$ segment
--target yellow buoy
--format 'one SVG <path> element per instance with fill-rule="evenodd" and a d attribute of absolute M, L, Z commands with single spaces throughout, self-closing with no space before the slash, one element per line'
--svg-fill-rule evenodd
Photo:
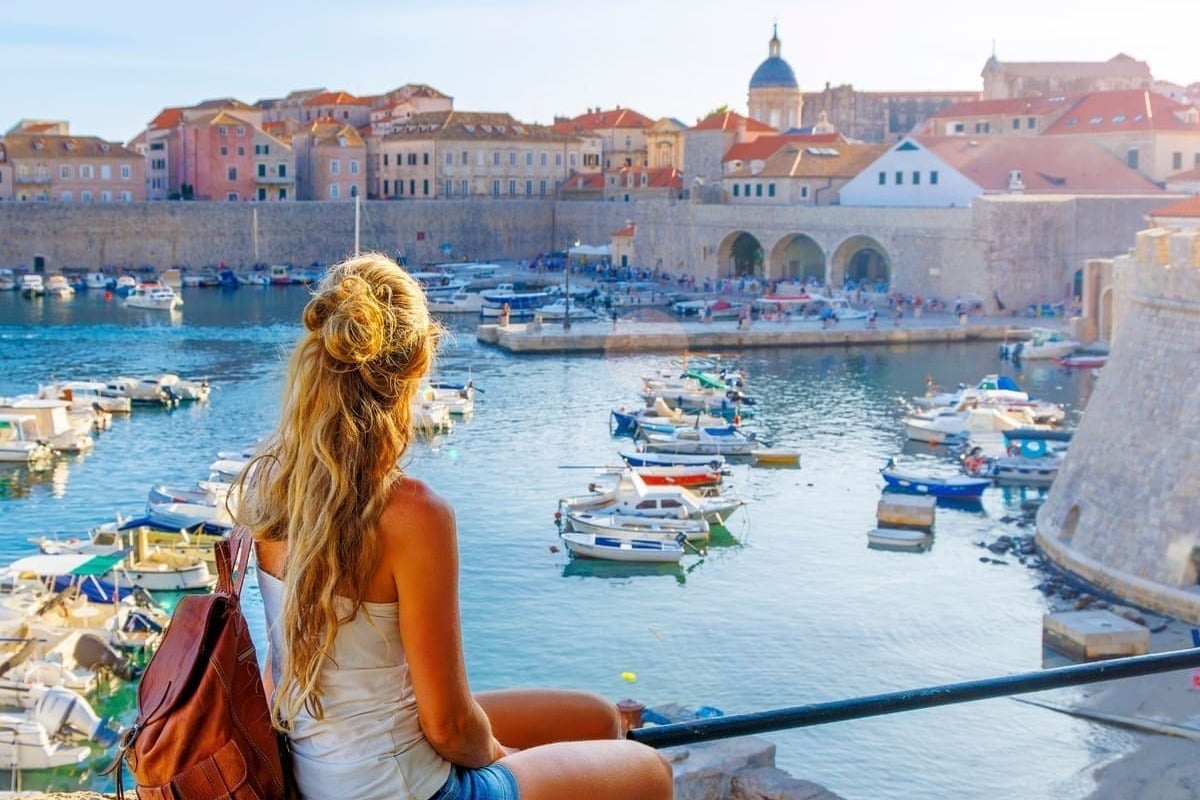
<path fill-rule="evenodd" d="M 621 673 L 621 678 L 627 682 L 631 683 L 637 681 L 637 676 L 635 672 L 629 671 L 625 671 Z"/>

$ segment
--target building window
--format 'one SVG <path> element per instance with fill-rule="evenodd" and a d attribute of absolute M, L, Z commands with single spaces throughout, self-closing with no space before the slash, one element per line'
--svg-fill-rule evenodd
<path fill-rule="evenodd" d="M 285 163 L 279 163 L 277 171 L 279 177 L 284 179 L 287 175 L 287 168 Z"/>
<path fill-rule="evenodd" d="M 131 166 L 127 164 L 122 164 L 120 167 L 120 175 L 123 180 L 129 180 L 131 177 Z"/>
<path fill-rule="evenodd" d="M 1012 118 L 1012 130 L 1019 130 L 1020 126 L 1020 118 Z"/>
<path fill-rule="evenodd" d="M 236 136 L 241 137 L 245 136 L 245 126 L 236 126 Z"/>
<path fill-rule="evenodd" d="M 497 151 L 493 153 L 493 166 L 500 166 L 500 153 Z"/>
<path fill-rule="evenodd" d="M 776 186 L 773 182 L 768 185 L 768 197 L 776 197 Z M 806 195 L 807 191 L 807 187 L 802 187 L 802 196 Z"/>
<path fill-rule="evenodd" d="M 465 197 L 469 195 L 469 181 L 466 179 L 462 179 L 460 182 L 460 194 Z"/>
<path fill-rule="evenodd" d="M 228 192 L 226 198 L 227 202 L 238 202 L 238 194 L 235 192 Z"/>
<path fill-rule="evenodd" d="M 245 149 L 244 146 L 238 146 L 237 150 L 238 152 L 237 153 L 239 157 L 244 157 L 245 153 Z"/>
<path fill-rule="evenodd" d="M 939 174 L 937 170 L 931 170 L 930 175 L 929 183 L 932 185 L 937 185 L 938 183 Z"/>
<path fill-rule="evenodd" d="M 453 196 L 453 180 L 446 180 L 444 183 L 444 194 L 447 198 Z"/>
<path fill-rule="evenodd" d="M 230 181 L 236 181 L 238 178 L 237 168 L 234 166 L 229 166 L 227 169 L 227 179 Z"/>
<path fill-rule="evenodd" d="M 396 180 L 394 185 L 397 196 L 404 196 L 404 184 L 403 180 Z"/>
<path fill-rule="evenodd" d="M 336 175 L 340 174 L 340 160 L 336 159 L 331 159 L 329 163 L 329 171 L 331 175 Z"/>
<path fill-rule="evenodd" d="M 516 187 L 517 183 L 516 180 L 509 179 L 508 184 L 508 196 L 516 196 Z"/>
<path fill-rule="evenodd" d="M 422 153 L 423 161 L 423 165 L 429 165 L 430 161 L 429 152 Z"/>
<path fill-rule="evenodd" d="M 878 185 L 886 185 L 886 172 L 880 171 L 878 174 Z"/>
<path fill-rule="evenodd" d="M 132 201 L 132 193 L 127 190 L 121 192 L 121 201 L 127 203 Z"/>
<path fill-rule="evenodd" d="M 912 171 L 912 185 L 920 185 L 920 171 Z"/>
<path fill-rule="evenodd" d="M 732 197 L 739 197 L 740 185 L 735 183 L 732 186 Z"/>
<path fill-rule="evenodd" d="M 60 201 L 68 203 L 73 201 L 73 196 L 71 191 L 62 191 L 60 195 Z"/>
<path fill-rule="evenodd" d="M 532 196 L 533 192 L 533 184 L 532 180 L 525 180 L 525 196 Z"/>
<path fill-rule="evenodd" d="M 383 166 L 385 167 L 389 166 L 389 154 L 385 153 L 383 155 Z"/>
<path fill-rule="evenodd" d="M 424 179 L 422 189 L 423 187 L 423 195 L 428 196 L 430 192 L 430 184 L 429 179 Z"/>
<path fill-rule="evenodd" d="M 223 137 L 227 136 L 227 128 L 224 126 L 218 126 L 218 136 Z"/>
<path fill-rule="evenodd" d="M 1027 129 L 1033 130 L 1036 126 L 1036 119 L 1033 117 L 1029 117 L 1027 120 Z"/>
<path fill-rule="evenodd" d="M 762 197 L 762 185 L 763 184 L 759 183 L 755 185 L 755 197 Z"/>
<path fill-rule="evenodd" d="M 453 154 L 448 152 L 446 154 L 445 162 L 447 166 L 453 166 L 454 161 L 453 160 Z"/>
<path fill-rule="evenodd" d="M 539 192 L 540 196 L 545 197 L 547 193 L 547 183 L 544 179 L 539 182 Z"/>
<path fill-rule="evenodd" d="M 257 165 L 257 173 L 259 178 L 265 178 L 267 173 L 266 165 L 261 163 Z M 261 197 L 260 197 L 260 199 L 266 199 Z"/>
<path fill-rule="evenodd" d="M 463 166 L 467 166 L 469 162 L 469 155 L 467 151 L 463 151 L 461 154 L 461 163 Z"/>
<path fill-rule="evenodd" d="M 569 164 L 570 168 L 574 169 L 577 164 L 577 154 L 573 152 L 569 154 Z"/>
<path fill-rule="evenodd" d="M 350 197 L 355 198 L 353 197 L 358 197 L 359 193 L 359 187 L 357 183 L 355 183 L 350 185 Z"/>
<path fill-rule="evenodd" d="M 895 173 L 895 185 L 903 185 L 903 172 L 898 170 Z"/>
<path fill-rule="evenodd" d="M 492 194 L 494 197 L 498 197 L 500 194 L 500 179 L 493 179 Z"/>
<path fill-rule="evenodd" d="M 745 183 L 743 188 L 743 192 L 745 197 L 751 197 L 751 187 L 749 183 Z"/>
<path fill-rule="evenodd" d="M 267 199 L 266 194 L 266 187 L 258 187 L 257 192 L 257 199 L 260 201 L 264 201 Z"/>
<path fill-rule="evenodd" d="M 540 152 L 540 166 L 546 167 L 548 163 L 548 154 L 545 152 Z"/>
<path fill-rule="evenodd" d="M 555 167 L 561 167 L 563 162 L 561 153 L 555 153 Z"/>
<path fill-rule="evenodd" d="M 809 194 L 809 186 L 805 185 L 801 187 L 800 195 L 801 199 L 807 199 Z"/>
<path fill-rule="evenodd" d="M 384 196 L 388 196 L 389 194 L 390 181 L 386 179 L 383 182 L 383 192 Z"/>
<path fill-rule="evenodd" d="M 533 153 L 528 151 L 525 155 L 525 162 L 526 166 L 533 166 Z"/>
<path fill-rule="evenodd" d="M 1139 163 L 1139 153 L 1136 148 L 1132 148 L 1127 151 L 1127 166 L 1132 169 L 1138 169 Z"/>
<path fill-rule="evenodd" d="M 416 195 L 416 190 L 415 179 L 409 179 L 409 195 Z"/>
<path fill-rule="evenodd" d="M 517 162 L 517 155 L 515 151 L 509 151 L 509 166 L 515 166 Z"/>
<path fill-rule="evenodd" d="M 93 179 L 93 165 L 85 164 L 79 166 L 79 179 Z"/>
<path fill-rule="evenodd" d="M 417 155 L 414 151 L 413 153 L 409 153 L 407 161 L 408 165 L 413 166 L 417 165 Z"/>
<path fill-rule="evenodd" d="M 60 165 L 60 179 L 68 179 L 71 177 L 70 172 L 70 165 Z"/>
<path fill-rule="evenodd" d="M 330 199 L 339 199 L 340 195 L 340 186 L 335 183 L 329 186 L 329 195 Z"/>
<path fill-rule="evenodd" d="M 278 199 L 282 201 L 287 199 L 288 195 L 287 194 L 287 190 L 284 186 L 278 189 Z"/>
<path fill-rule="evenodd" d="M 81 192 L 80 197 L 81 201 L 88 203 L 92 202 L 92 192 L 86 190 Z"/>
<path fill-rule="evenodd" d="M 356 158 L 349 161 L 350 174 L 355 175 L 359 174 L 359 162 Z"/>
<path fill-rule="evenodd" d="M 1183 156 L 1182 152 L 1174 152 L 1172 158 L 1172 168 L 1176 170 L 1182 169 L 1183 163 Z"/>

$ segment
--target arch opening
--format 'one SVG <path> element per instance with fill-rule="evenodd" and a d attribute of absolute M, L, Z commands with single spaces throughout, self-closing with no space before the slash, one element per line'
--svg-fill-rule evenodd
<path fill-rule="evenodd" d="M 764 261 L 765 255 L 761 244 L 757 238 L 744 231 L 738 231 L 728 235 L 721 244 L 718 251 L 719 277 L 763 277 Z"/>
<path fill-rule="evenodd" d="M 851 284 L 876 291 L 886 292 L 893 281 L 890 257 L 885 247 L 874 238 L 864 235 L 855 235 L 846 240 L 835 250 L 833 261 L 832 280 L 839 281 L 843 287 Z"/>
<path fill-rule="evenodd" d="M 815 282 L 822 284 L 827 283 L 827 258 L 821 246 L 810 236 L 803 234 L 793 234 L 782 239 L 772 248 L 767 277 L 772 279 L 791 280 L 795 279 L 804 283 Z"/>

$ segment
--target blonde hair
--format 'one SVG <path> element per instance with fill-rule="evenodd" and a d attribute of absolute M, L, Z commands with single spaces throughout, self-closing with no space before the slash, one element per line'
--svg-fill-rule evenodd
<path fill-rule="evenodd" d="M 376 526 L 400 471 L 399 461 L 413 437 L 411 403 L 434 358 L 441 329 L 430 317 L 422 288 L 392 260 L 380 254 L 364 254 L 335 265 L 319 284 L 303 312 L 305 331 L 290 357 L 283 406 L 276 430 L 239 478 L 241 493 L 237 521 L 252 531 L 256 540 L 287 542 L 282 624 L 286 655 L 280 653 L 281 678 L 272 703 L 273 718 L 285 730 L 304 708 L 317 719 L 323 718 L 321 670 L 330 654 L 340 625 L 351 620 L 362 604 L 363 581 L 377 566 L 378 544 Z M 339 596 L 350 600 L 349 611 L 334 604 Z"/>

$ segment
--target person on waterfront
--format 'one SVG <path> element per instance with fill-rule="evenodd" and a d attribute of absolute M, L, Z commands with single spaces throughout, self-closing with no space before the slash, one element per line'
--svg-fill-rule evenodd
<path fill-rule="evenodd" d="M 877 308 L 873 305 L 867 309 L 867 329 L 875 329 L 877 326 Z"/>
<path fill-rule="evenodd" d="M 500 325 L 506 328 L 509 326 L 511 314 L 511 307 L 508 302 L 504 302 L 501 310 L 500 319 Z"/>
<path fill-rule="evenodd" d="M 591 800 L 656 800 L 672 796 L 672 768 L 655 750 L 621 738 L 617 707 L 596 695 L 574 691 L 529 689 L 472 694 L 468 685 L 459 617 L 457 540 L 454 513 L 446 501 L 399 466 L 414 435 L 410 406 L 432 365 L 440 333 L 417 282 L 385 256 L 369 253 L 333 266 L 303 310 L 304 331 L 291 356 L 280 420 L 239 480 L 238 523 L 253 534 L 269 641 L 265 674 L 274 718 L 289 737 L 298 787 L 303 798 L 413 798 L 417 800 L 540 800 L 587 795 Z"/>

